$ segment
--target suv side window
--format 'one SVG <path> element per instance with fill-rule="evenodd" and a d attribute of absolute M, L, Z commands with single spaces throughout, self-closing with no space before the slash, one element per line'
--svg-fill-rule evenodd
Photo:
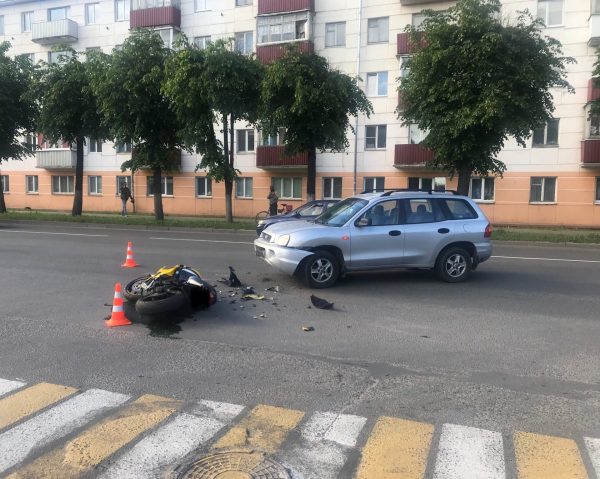
<path fill-rule="evenodd" d="M 441 221 L 444 219 L 442 214 L 437 207 L 437 204 L 429 198 L 416 198 L 412 199 L 403 200 L 405 211 L 407 224 L 431 223 Z"/>
<path fill-rule="evenodd" d="M 397 200 L 386 200 L 376 204 L 370 208 L 358 218 L 357 223 L 360 224 L 370 226 L 395 225 L 400 223 L 400 219 L 399 215 L 400 213 Z"/>
<path fill-rule="evenodd" d="M 478 218 L 478 214 L 467 201 L 460 199 L 441 199 L 442 204 L 446 206 L 447 210 L 446 215 L 448 219 L 455 220 L 475 219 Z"/>

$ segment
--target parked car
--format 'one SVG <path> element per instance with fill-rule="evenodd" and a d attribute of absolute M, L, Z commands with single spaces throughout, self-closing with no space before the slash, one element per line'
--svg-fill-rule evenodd
<path fill-rule="evenodd" d="M 256 255 L 281 271 L 292 275 L 297 274 L 312 288 L 324 288 L 333 286 L 340 276 L 348 272 L 388 270 L 402 268 L 426 268 L 434 270 L 441 279 L 447 282 L 463 282 L 480 263 L 489 259 L 492 253 L 492 228 L 487 218 L 474 201 L 467 197 L 444 192 L 430 192 L 403 190 L 393 190 L 380 193 L 364 193 L 350 197 L 336 204 L 314 220 L 273 224 L 254 241 Z"/>
<path fill-rule="evenodd" d="M 331 200 L 318 200 L 310 201 L 287 213 L 279 215 L 271 216 L 257 222 L 256 231 L 257 235 L 260 235 L 264 229 L 273 224 L 287 221 L 302 220 L 309 220 L 317 217 L 333 205 L 339 202 L 339 200 Z"/>

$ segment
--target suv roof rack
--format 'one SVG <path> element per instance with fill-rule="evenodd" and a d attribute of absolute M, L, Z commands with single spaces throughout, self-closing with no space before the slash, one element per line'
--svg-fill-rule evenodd
<path fill-rule="evenodd" d="M 450 193 L 454 195 L 458 195 L 458 191 L 447 189 L 442 190 L 422 189 L 401 188 L 397 189 L 393 189 L 385 190 L 380 196 L 389 196 L 393 193 L 398 192 L 419 192 L 431 194 L 438 193 Z"/>

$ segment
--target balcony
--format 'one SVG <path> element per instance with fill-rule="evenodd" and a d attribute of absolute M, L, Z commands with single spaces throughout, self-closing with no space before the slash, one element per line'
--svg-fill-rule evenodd
<path fill-rule="evenodd" d="M 78 24 L 72 20 L 68 19 L 64 19 L 60 20 L 33 23 L 31 27 L 32 35 L 32 41 L 39 44 L 45 45 L 74 42 L 78 40 Z"/>
<path fill-rule="evenodd" d="M 586 167 L 600 167 L 600 139 L 587 139 L 582 141 L 581 150 L 581 166 Z"/>
<path fill-rule="evenodd" d="M 282 145 L 276 146 L 258 146 L 256 152 L 256 165 L 258 168 L 269 169 L 303 169 L 307 167 L 308 163 L 308 152 L 290 156 L 286 156 L 284 152 L 286 146 Z"/>
<path fill-rule="evenodd" d="M 409 55 L 413 53 L 415 49 L 415 44 L 411 40 L 410 33 L 397 33 L 397 55 Z M 420 32 L 419 35 L 418 46 L 424 46 L 425 43 L 423 35 Z"/>
<path fill-rule="evenodd" d="M 268 64 L 282 57 L 285 53 L 288 45 L 296 45 L 302 53 L 314 53 L 314 45 L 312 41 L 305 40 L 303 41 L 296 41 L 285 43 L 262 45 L 257 46 L 257 59 L 263 64 Z"/>
<path fill-rule="evenodd" d="M 166 26 L 171 26 L 179 28 L 181 25 L 181 11 L 179 7 L 174 5 L 167 5 L 163 6 L 132 10 L 130 14 L 130 29 L 141 28 L 148 28 Z"/>
<path fill-rule="evenodd" d="M 588 46 L 592 47 L 596 47 L 600 46 L 600 14 L 595 13 L 591 15 L 589 19 L 589 31 Z"/>
<path fill-rule="evenodd" d="M 399 169 L 410 168 L 424 168 L 428 162 L 433 159 L 433 152 L 418 144 L 396 144 L 395 147 L 394 162 L 394 166 Z"/>
<path fill-rule="evenodd" d="M 441 2 L 445 0 L 400 0 L 400 4 L 403 6 L 416 5 L 428 4 L 435 3 L 443 3 Z"/>
<path fill-rule="evenodd" d="M 258 0 L 258 15 L 266 15 L 270 14 L 310 10 L 308 11 L 314 11 L 314 0 Z"/>
<path fill-rule="evenodd" d="M 46 169 L 74 169 L 76 166 L 76 158 L 77 152 L 69 148 L 58 148 L 56 149 L 40 149 L 35 152 L 36 162 L 36 167 Z"/>

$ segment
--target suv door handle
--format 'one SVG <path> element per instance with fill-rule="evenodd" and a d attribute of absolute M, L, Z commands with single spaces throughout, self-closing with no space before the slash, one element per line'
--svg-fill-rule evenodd
<path fill-rule="evenodd" d="M 439 230 L 438 228 L 438 233 L 445 234 L 449 233 L 450 230 L 447 228 L 440 228 Z"/>
<path fill-rule="evenodd" d="M 397 236 L 401 235 L 401 231 L 396 230 L 392 230 L 387 233 L 391 236 Z"/>

